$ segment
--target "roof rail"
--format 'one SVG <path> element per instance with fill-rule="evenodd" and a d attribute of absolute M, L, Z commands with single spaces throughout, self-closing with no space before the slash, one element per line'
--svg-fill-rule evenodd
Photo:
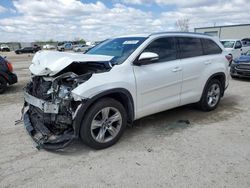
<path fill-rule="evenodd" d="M 203 33 L 189 32 L 181 32 L 175 31 L 177 32 L 174 31 L 170 31 L 172 32 L 158 32 L 150 34 L 149 36 L 157 35 L 166 34 L 192 34 L 206 36 L 210 36 L 210 35 Z"/>

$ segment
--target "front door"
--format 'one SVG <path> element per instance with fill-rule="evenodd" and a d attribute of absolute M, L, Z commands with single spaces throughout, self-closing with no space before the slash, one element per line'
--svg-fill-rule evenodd
<path fill-rule="evenodd" d="M 137 88 L 137 116 L 142 117 L 151 114 L 169 109 L 178 106 L 180 103 L 180 98 L 181 84 L 182 80 L 181 73 L 182 69 L 177 54 L 176 42 L 174 37 L 163 37 L 155 40 L 149 44 L 143 52 L 151 52 L 159 54 L 159 60 L 156 62 L 139 66 L 134 66 L 134 72 L 136 80 Z"/>

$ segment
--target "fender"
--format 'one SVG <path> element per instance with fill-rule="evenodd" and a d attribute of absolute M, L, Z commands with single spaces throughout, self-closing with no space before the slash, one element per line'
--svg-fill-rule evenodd
<path fill-rule="evenodd" d="M 105 97 L 111 96 L 117 94 L 122 94 L 123 97 L 127 97 L 122 100 L 128 101 L 127 102 L 124 107 L 127 108 L 128 116 L 128 122 L 130 125 L 133 121 L 135 116 L 134 109 L 134 102 L 132 96 L 128 90 L 123 88 L 117 88 L 113 89 L 107 90 L 99 94 L 98 94 L 91 98 L 86 99 L 82 101 L 82 105 L 78 111 L 75 118 L 73 122 L 73 126 L 75 130 L 75 136 L 79 137 L 80 130 L 82 122 L 87 111 L 98 99 Z M 124 106 L 124 104 L 121 100 L 120 103 L 121 101 Z"/>

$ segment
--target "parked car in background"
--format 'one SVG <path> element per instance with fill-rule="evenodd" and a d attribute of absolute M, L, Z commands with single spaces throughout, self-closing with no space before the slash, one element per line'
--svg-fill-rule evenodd
<path fill-rule="evenodd" d="M 217 38 L 202 34 L 170 32 L 149 34 L 124 36 L 107 40 L 94 47 L 84 54 L 44 51 L 36 53 L 32 61 L 30 68 L 32 79 L 27 85 L 24 92 L 25 103 L 27 110 L 24 115 L 24 124 L 31 137 L 38 143 L 38 147 L 49 149 L 57 149 L 65 147 L 76 137 L 80 137 L 86 145 L 96 149 L 103 149 L 116 143 L 122 135 L 127 125 L 140 118 L 169 109 L 188 104 L 196 103 L 199 108 L 204 111 L 210 111 L 216 109 L 228 85 L 229 71 L 228 61 L 223 47 Z"/>
<path fill-rule="evenodd" d="M 230 73 L 232 78 L 241 77 L 246 77 L 250 78 L 250 50 L 248 51 L 242 55 L 241 54 L 240 58 L 234 60 L 231 65 Z"/>
<path fill-rule="evenodd" d="M 232 59 L 236 59 L 240 57 L 242 53 L 246 53 L 249 49 L 250 51 L 250 46 L 243 46 L 243 45 L 240 39 L 223 39 L 225 40 L 221 40 L 221 42 L 223 45 L 228 54 L 232 56 Z"/>
<path fill-rule="evenodd" d="M 93 47 L 94 46 L 84 45 L 86 44 L 82 44 L 80 45 L 79 45 L 73 48 L 73 51 L 76 52 L 85 52 L 89 49 Z"/>
<path fill-rule="evenodd" d="M 8 46 L 5 44 L 1 44 L 0 47 L 0 51 L 5 52 L 3 51 L 10 52 L 10 50 L 9 46 Z"/>
<path fill-rule="evenodd" d="M 249 47 L 250 45 L 250 38 L 245 38 L 241 40 L 243 47 Z"/>
<path fill-rule="evenodd" d="M 64 43 L 58 43 L 57 50 L 59 51 L 72 50 L 73 48 L 73 47 L 72 43 L 68 42 Z"/>
<path fill-rule="evenodd" d="M 57 48 L 55 46 L 50 44 L 45 44 L 47 45 L 43 45 L 43 49 L 48 50 L 52 50 Z"/>
<path fill-rule="evenodd" d="M 40 48 L 32 47 L 26 47 L 19 49 L 15 50 L 16 55 L 17 54 L 28 53 L 34 53 L 40 50 L 38 49 Z"/>
<path fill-rule="evenodd" d="M 33 48 L 36 52 L 42 49 L 41 48 L 39 45 L 35 44 L 34 43 Z"/>
<path fill-rule="evenodd" d="M 13 67 L 11 63 L 4 57 L 0 56 L 0 94 L 2 94 L 6 89 L 8 85 L 11 85 L 17 83 L 17 78 L 16 74 L 13 73 Z"/>

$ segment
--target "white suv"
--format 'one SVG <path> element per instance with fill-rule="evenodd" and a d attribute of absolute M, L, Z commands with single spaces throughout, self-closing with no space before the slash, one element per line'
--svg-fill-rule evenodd
<path fill-rule="evenodd" d="M 216 108 L 228 84 L 228 63 L 224 49 L 219 40 L 203 34 L 170 32 L 145 35 L 124 36 L 107 40 L 91 49 L 85 54 L 63 53 L 47 51 L 37 52 L 33 59 L 30 69 L 32 76 L 32 81 L 28 83 L 24 92 L 26 111 L 24 115 L 24 123 L 32 138 L 38 143 L 38 147 L 49 149 L 56 149 L 65 147 L 74 139 L 80 137 L 86 145 L 96 149 L 106 148 L 116 143 L 124 131 L 127 125 L 142 117 L 186 104 L 195 103 L 204 111 L 209 111 Z"/>

